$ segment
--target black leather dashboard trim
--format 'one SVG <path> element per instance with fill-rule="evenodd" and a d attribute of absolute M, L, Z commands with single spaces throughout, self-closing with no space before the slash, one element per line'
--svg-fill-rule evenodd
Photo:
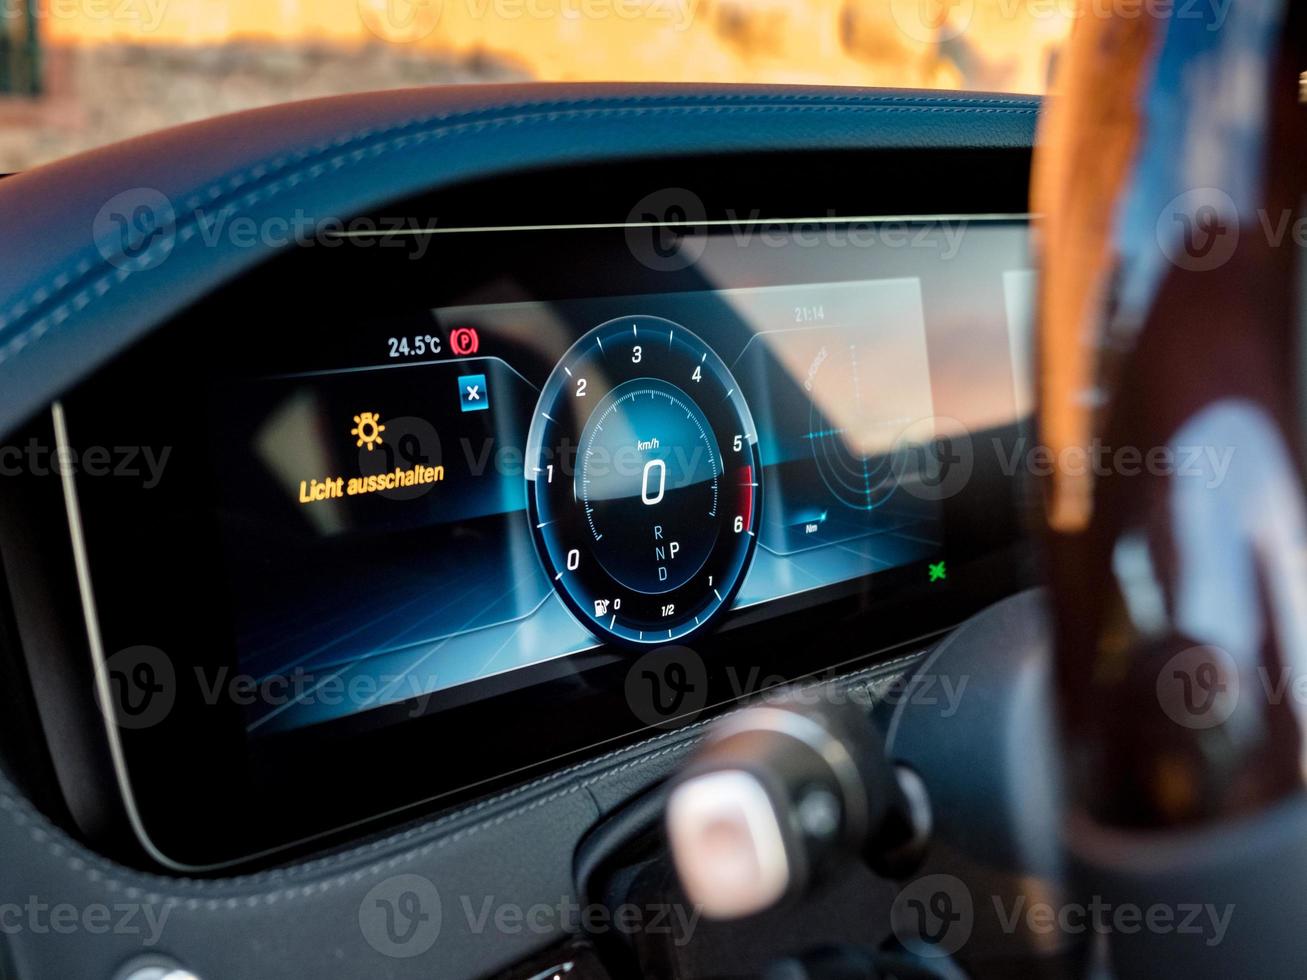
<path fill-rule="evenodd" d="M 143 951 L 172 955 L 201 977 L 344 976 L 393 977 L 474 977 L 499 969 L 565 938 L 561 931 L 508 933 L 470 928 L 469 920 L 490 901 L 524 907 L 573 899 L 573 851 L 584 833 L 601 815 L 668 774 L 702 738 L 703 721 L 583 763 L 372 842 L 283 868 L 223 879 L 181 879 L 135 871 L 97 856 L 50 824 L 0 775 L 0 850 L 8 856 L 0 887 L 0 908 L 36 901 L 76 908 L 134 906 L 142 935 L 16 932 L 7 938 L 21 977 L 109 976 L 118 964 Z M 377 883 L 400 874 L 420 874 L 437 886 L 444 912 L 441 932 L 429 954 L 412 960 L 387 958 L 367 944 L 357 921 L 359 904 Z M 915 651 L 838 679 L 847 688 L 863 687 L 869 699 L 926 653 Z M 145 948 L 147 907 L 162 927 L 157 944 Z"/>

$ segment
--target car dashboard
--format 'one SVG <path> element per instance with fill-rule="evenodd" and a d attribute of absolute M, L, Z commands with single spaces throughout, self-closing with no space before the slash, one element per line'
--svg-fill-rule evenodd
<path fill-rule="evenodd" d="M 64 227 L 31 231 L 42 247 L 5 274 L 6 298 L 27 306 L 4 327 L 0 378 L 14 390 L 7 444 L 25 455 L 0 514 L 0 547 L 11 603 L 6 669 L 31 693 L 5 741 L 31 747 L 14 779 L 60 840 L 176 905 L 274 902 L 286 875 L 294 898 L 353 910 L 381 864 L 419 868 L 443 883 L 480 873 L 474 893 L 522 874 L 521 895 L 567 888 L 573 846 L 597 817 L 658 781 L 705 721 L 796 680 L 889 676 L 969 616 L 1034 581 L 1024 521 L 1033 292 L 1027 177 L 1035 104 L 1029 100 L 783 90 L 615 89 L 546 98 L 495 89 L 417 113 L 411 93 L 237 118 L 206 136 L 224 159 L 200 159 L 187 133 L 4 182 L 0 204 L 75 187 Z M 473 929 L 447 962 L 452 976 L 508 967 L 562 937 L 530 934 L 489 952 Z M 213 918 L 180 927 L 222 964 L 211 943 Z M 534 126 L 538 159 L 513 141 L 512 125 Z M 538 828 L 509 842 L 494 830 L 519 819 Z M 373 119 L 348 146 L 349 121 Z"/>

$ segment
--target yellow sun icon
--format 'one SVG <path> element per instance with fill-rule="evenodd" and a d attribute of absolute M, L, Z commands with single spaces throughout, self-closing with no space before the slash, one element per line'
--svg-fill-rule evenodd
<path fill-rule="evenodd" d="M 368 451 L 372 451 L 375 445 L 383 443 L 381 433 L 387 428 L 380 423 L 379 414 L 370 412 L 365 412 L 354 416 L 355 428 L 351 429 L 351 434 L 358 437 L 357 446 L 361 447 L 366 446 Z"/>

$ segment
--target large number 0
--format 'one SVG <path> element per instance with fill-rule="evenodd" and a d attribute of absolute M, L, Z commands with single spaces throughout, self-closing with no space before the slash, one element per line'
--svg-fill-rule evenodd
<path fill-rule="evenodd" d="M 566 566 L 567 570 L 575 571 L 579 568 L 580 558 L 580 553 L 578 549 L 572 549 L 567 553 Z"/>
<path fill-rule="evenodd" d="M 654 505 L 660 502 L 663 498 L 665 490 L 666 474 L 666 463 L 660 459 L 654 459 L 647 462 L 643 470 L 642 485 L 642 500 L 645 505 Z M 657 485 L 656 492 L 650 493 L 650 473 L 657 467 Z"/>

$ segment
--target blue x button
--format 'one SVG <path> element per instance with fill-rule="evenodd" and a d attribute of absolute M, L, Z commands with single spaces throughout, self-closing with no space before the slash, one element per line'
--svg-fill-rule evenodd
<path fill-rule="evenodd" d="M 461 376 L 458 380 L 461 410 L 466 412 L 489 410 L 489 398 L 485 375 L 481 374 Z"/>

